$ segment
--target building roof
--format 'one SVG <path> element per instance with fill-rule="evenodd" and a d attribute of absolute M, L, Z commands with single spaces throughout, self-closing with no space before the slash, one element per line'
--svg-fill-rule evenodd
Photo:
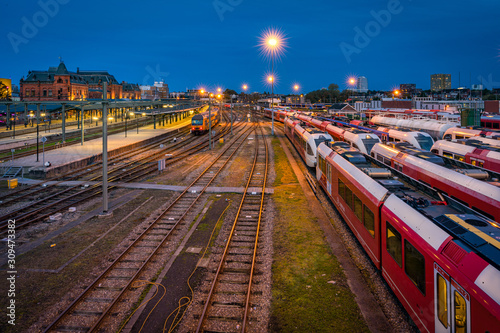
<path fill-rule="evenodd" d="M 61 61 L 58 67 L 51 67 L 46 71 L 39 70 L 33 71 L 29 71 L 28 75 L 24 82 L 52 82 L 55 80 L 55 76 L 69 76 L 70 83 L 77 84 L 88 84 L 92 85 L 99 84 L 103 82 L 107 82 L 109 84 L 113 84 L 117 85 L 119 84 L 115 77 L 106 71 L 97 71 L 93 70 L 85 71 L 69 72 L 66 67 L 64 63 Z"/>

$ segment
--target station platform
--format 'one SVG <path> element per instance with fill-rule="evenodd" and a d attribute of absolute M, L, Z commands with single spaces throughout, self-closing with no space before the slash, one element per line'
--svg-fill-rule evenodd
<path fill-rule="evenodd" d="M 39 151 L 38 162 L 36 153 L 30 156 L 0 163 L 0 168 L 5 170 L 11 167 L 23 167 L 23 177 L 43 179 L 62 174 L 69 170 L 90 165 L 102 159 L 102 137 L 94 140 L 86 141 L 84 145 L 78 144 L 68 146 L 48 151 L 43 155 L 41 142 Z M 166 136 L 173 131 L 177 131 L 181 128 L 190 124 L 191 116 L 174 123 L 163 126 L 156 124 L 156 129 L 151 125 L 139 128 L 139 133 L 137 133 L 136 128 L 131 128 L 127 133 L 127 137 L 122 133 L 114 134 L 108 136 L 108 158 L 127 150 L 132 149 L 148 141 L 160 136 Z M 48 168 L 43 165 L 43 161 L 51 163 Z"/>
<path fill-rule="evenodd" d="M 28 125 L 27 127 L 21 126 L 16 127 L 15 136 L 13 130 L 6 130 L 5 127 L 0 129 L 0 150 L 13 149 L 17 149 L 22 148 L 26 145 L 36 144 L 37 135 L 36 124 L 34 126 Z M 62 120 L 52 120 L 50 125 L 47 121 L 39 124 L 39 139 L 46 136 L 50 142 L 53 137 L 57 140 L 62 140 Z M 67 136 L 73 133 L 82 131 L 79 127 L 78 122 L 74 119 L 66 119 L 65 132 Z M 102 124 L 101 120 L 98 121 L 87 119 L 85 119 L 84 130 L 87 131 L 91 129 L 102 128 Z M 108 128 L 125 123 L 125 121 L 117 120 L 113 120 L 108 123 Z M 137 119 L 133 119 L 128 121 L 130 128 L 135 128 Z"/>

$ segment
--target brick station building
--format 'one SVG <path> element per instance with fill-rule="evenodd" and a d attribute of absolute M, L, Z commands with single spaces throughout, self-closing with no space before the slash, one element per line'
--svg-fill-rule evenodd
<path fill-rule="evenodd" d="M 66 101 L 96 99 L 102 99 L 102 87 L 104 82 L 108 83 L 107 94 L 108 99 L 141 99 L 141 92 L 138 85 L 124 82 L 118 83 L 114 76 L 105 71 L 80 71 L 78 67 L 76 72 L 69 72 L 62 60 L 58 67 L 51 67 L 46 71 L 29 71 L 28 75 L 26 79 L 22 78 L 20 82 L 20 98 L 24 101 Z"/>

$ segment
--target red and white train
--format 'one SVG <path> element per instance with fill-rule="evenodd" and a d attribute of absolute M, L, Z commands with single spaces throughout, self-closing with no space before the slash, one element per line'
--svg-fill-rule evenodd
<path fill-rule="evenodd" d="M 381 168 L 367 157 L 340 142 L 320 145 L 318 149 L 317 179 L 400 301 L 422 332 L 498 332 L 500 328 L 500 232 L 498 224 L 474 214 L 452 200 L 435 200 L 400 180 L 405 177 L 393 170 Z"/>
<path fill-rule="evenodd" d="M 330 135 L 315 128 L 310 126 L 308 126 L 301 121 L 292 117 L 287 117 L 284 122 L 285 134 L 293 144 L 305 162 L 307 166 L 313 168 L 316 166 L 317 158 L 317 148 L 320 143 L 325 142 L 329 142 L 333 140 Z"/>
<path fill-rule="evenodd" d="M 472 165 L 499 173 L 500 173 L 500 148 L 483 144 L 481 141 L 476 141 L 474 136 L 473 140 L 468 140 L 456 142 L 441 140 L 435 142 L 431 149 L 431 152 L 446 157 L 465 162 Z"/>
<path fill-rule="evenodd" d="M 344 141 L 353 147 L 360 150 L 362 153 L 369 154 L 374 145 L 381 142 L 379 137 L 375 134 L 364 130 L 335 126 L 333 121 L 329 121 L 315 118 L 310 116 L 299 114 L 295 117 L 331 135 L 336 141 Z"/>
<path fill-rule="evenodd" d="M 397 145 L 391 146 L 380 144 L 376 144 L 371 151 L 371 156 L 377 160 L 393 168 L 414 179 L 424 183 L 440 192 L 449 196 L 485 216 L 500 223 L 500 187 L 495 186 L 481 180 L 470 177 L 466 175 L 432 162 L 432 158 L 440 158 L 428 152 L 427 153 L 431 157 L 427 158 L 420 153 L 414 154 L 410 150 L 406 151 L 397 147 Z"/>
<path fill-rule="evenodd" d="M 274 109 L 274 120 L 284 123 L 285 118 L 288 116 L 292 116 L 296 112 L 288 110 L 279 108 L 281 109 Z M 265 108 L 264 111 L 264 116 L 270 119 L 272 119 L 272 114 L 273 110 L 271 109 Z"/>

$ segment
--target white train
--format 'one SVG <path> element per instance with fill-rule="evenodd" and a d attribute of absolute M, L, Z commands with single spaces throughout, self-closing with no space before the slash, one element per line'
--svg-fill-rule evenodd
<path fill-rule="evenodd" d="M 325 120 L 303 115 L 296 115 L 297 118 L 329 134 L 337 141 L 345 141 L 351 146 L 366 154 L 370 154 L 370 151 L 375 144 L 381 142 L 379 137 L 375 134 L 364 130 L 336 126 L 333 120 Z"/>
<path fill-rule="evenodd" d="M 400 127 L 425 132 L 429 134 L 435 140 L 439 140 L 443 138 L 445 134 L 448 129 L 456 127 L 456 124 L 452 124 L 448 123 L 440 122 L 436 120 L 412 119 L 402 119 L 379 116 L 375 116 L 371 118 L 370 122 L 374 124 L 385 126 Z"/>
<path fill-rule="evenodd" d="M 323 142 L 328 142 L 333 141 L 332 136 L 317 129 L 306 125 L 298 119 L 291 117 L 287 117 L 284 122 L 286 135 L 292 142 L 303 159 L 306 163 L 306 165 L 313 168 L 316 167 L 317 155 L 317 147 Z"/>
<path fill-rule="evenodd" d="M 434 143 L 434 141 L 431 135 L 425 132 L 421 132 L 415 131 L 409 129 L 401 128 L 395 129 L 383 127 L 378 127 L 377 130 L 388 133 L 387 141 L 402 142 L 407 142 L 417 148 L 423 149 L 429 151 Z"/>

